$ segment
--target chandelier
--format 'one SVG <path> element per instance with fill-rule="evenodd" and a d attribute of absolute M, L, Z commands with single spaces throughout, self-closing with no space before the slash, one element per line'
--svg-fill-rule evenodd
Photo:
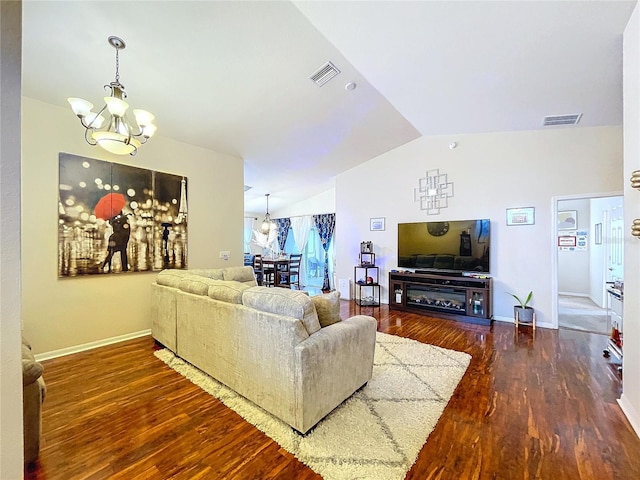
<path fill-rule="evenodd" d="M 269 233 L 271 229 L 273 224 L 270 218 L 269 209 L 269 193 L 268 193 L 266 194 L 265 195 L 267 200 L 266 203 L 266 213 L 263 221 L 261 227 L 261 231 L 264 235 Z"/>
<path fill-rule="evenodd" d="M 139 147 L 152 137 L 157 128 L 152 122 L 155 117 L 148 111 L 137 109 L 133 110 L 136 127 L 127 117 L 127 110 L 129 106 L 123 99 L 127 97 L 124 86 L 119 82 L 119 51 L 125 48 L 125 43 L 120 37 L 110 36 L 107 41 L 116 49 L 115 66 L 115 80 L 104 87 L 105 90 L 110 90 L 110 96 L 104 97 L 105 105 L 96 113 L 92 112 L 93 104 L 81 98 L 67 98 L 73 111 L 79 118 L 82 125 L 85 129 L 85 140 L 92 146 L 98 145 L 111 153 L 121 155 L 135 155 Z"/>

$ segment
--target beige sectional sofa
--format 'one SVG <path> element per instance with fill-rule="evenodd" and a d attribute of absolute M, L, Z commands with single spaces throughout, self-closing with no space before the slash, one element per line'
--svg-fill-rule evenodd
<path fill-rule="evenodd" d="M 46 386 L 42 376 L 43 370 L 42 364 L 36 361 L 32 351 L 30 343 L 23 336 L 22 341 L 23 397 L 23 422 L 24 444 L 24 459 L 25 463 L 30 463 L 35 461 L 39 455 L 42 426 L 41 414 L 42 406 L 46 392 Z"/>
<path fill-rule="evenodd" d="M 302 433 L 306 432 L 371 378 L 377 323 L 373 317 L 359 315 L 343 320 L 339 318 L 339 297 L 337 293 L 310 298 L 306 293 L 282 288 L 257 287 L 252 266 L 202 270 L 165 270 L 159 273 L 152 287 L 152 333 L 154 338 L 182 358 L 226 385 Z"/>

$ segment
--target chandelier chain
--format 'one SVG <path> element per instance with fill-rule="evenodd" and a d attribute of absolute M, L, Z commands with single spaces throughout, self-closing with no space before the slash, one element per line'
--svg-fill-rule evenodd
<path fill-rule="evenodd" d="M 119 77 L 120 79 L 119 70 L 119 50 L 120 49 L 116 48 L 116 71 L 115 78 L 117 83 L 119 83 Z"/>

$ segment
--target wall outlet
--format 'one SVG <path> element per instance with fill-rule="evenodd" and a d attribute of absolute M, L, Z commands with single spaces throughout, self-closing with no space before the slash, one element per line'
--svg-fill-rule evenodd
<path fill-rule="evenodd" d="M 225 261 L 229 260 L 230 256 L 230 251 L 220 251 L 219 254 L 219 258 L 225 260 Z"/>

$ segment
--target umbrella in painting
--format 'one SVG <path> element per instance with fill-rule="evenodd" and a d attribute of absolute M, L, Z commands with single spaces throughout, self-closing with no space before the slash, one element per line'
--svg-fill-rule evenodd
<path fill-rule="evenodd" d="M 123 194 L 117 193 L 109 193 L 100 198 L 95 207 L 94 212 L 97 218 L 108 220 L 112 218 L 118 214 L 126 204 L 126 200 Z"/>

